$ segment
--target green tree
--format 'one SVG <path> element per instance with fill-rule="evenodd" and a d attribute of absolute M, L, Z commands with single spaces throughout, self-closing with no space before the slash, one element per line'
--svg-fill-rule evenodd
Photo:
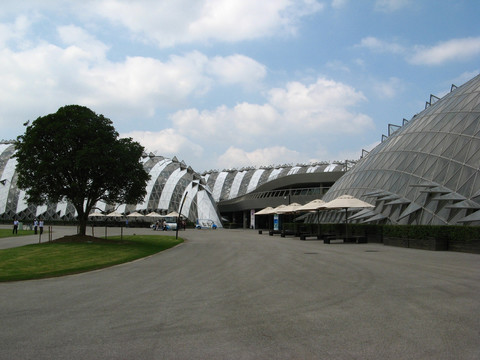
<path fill-rule="evenodd" d="M 109 204 L 121 203 L 134 204 L 142 201 L 146 193 L 146 184 L 150 177 L 143 167 L 140 161 L 144 148 L 130 138 L 120 138 L 110 120 L 102 115 L 98 115 L 85 106 L 69 105 L 61 108 L 55 113 L 38 118 L 26 127 L 25 133 L 17 138 L 15 156 L 18 160 L 16 169 L 18 176 L 18 186 L 26 191 L 26 198 L 29 203 L 38 205 L 66 200 L 72 203 L 77 212 L 81 235 L 85 235 L 88 215 L 97 202 L 101 200 Z"/>

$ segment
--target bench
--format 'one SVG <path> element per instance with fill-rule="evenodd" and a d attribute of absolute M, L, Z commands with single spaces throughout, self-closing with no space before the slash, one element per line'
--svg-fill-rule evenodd
<path fill-rule="evenodd" d="M 356 243 L 358 244 L 363 243 L 367 243 L 367 239 L 366 236 L 354 236 L 342 237 L 338 237 L 334 235 L 323 236 L 324 242 L 326 244 L 330 244 L 331 240 L 342 240 L 344 244 L 345 243 Z"/>
<path fill-rule="evenodd" d="M 287 235 L 295 235 L 295 232 L 292 230 L 282 230 L 281 233 L 281 237 L 285 237 Z"/>
<path fill-rule="evenodd" d="M 300 240 L 306 240 L 307 237 L 314 237 L 318 240 L 322 239 L 321 238 L 321 236 L 317 234 L 305 233 L 301 234 L 300 235 Z"/>
<path fill-rule="evenodd" d="M 354 236 L 350 236 L 345 239 L 344 238 L 344 242 L 348 242 L 360 244 L 361 243 L 367 243 L 367 237 L 365 236 L 360 236 L 356 235 Z"/>
<path fill-rule="evenodd" d="M 323 241 L 324 239 L 324 244 L 330 244 L 331 240 L 335 240 L 338 239 L 338 236 L 334 235 L 322 235 Z"/>

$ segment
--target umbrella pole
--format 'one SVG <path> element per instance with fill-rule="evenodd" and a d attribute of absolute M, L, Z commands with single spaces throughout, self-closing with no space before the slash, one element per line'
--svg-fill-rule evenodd
<path fill-rule="evenodd" d="M 348 237 L 348 208 L 345 208 L 345 241 L 347 241 Z"/>

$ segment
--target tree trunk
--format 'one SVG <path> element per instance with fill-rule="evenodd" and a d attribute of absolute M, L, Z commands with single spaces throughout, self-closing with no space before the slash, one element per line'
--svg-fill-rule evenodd
<path fill-rule="evenodd" d="M 77 201 L 79 202 L 74 202 L 73 204 L 77 212 L 77 216 L 79 227 L 78 235 L 86 235 L 86 229 L 88 217 L 88 212 L 85 212 L 83 208 L 83 201 Z"/>
<path fill-rule="evenodd" d="M 86 235 L 86 231 L 88 216 L 88 214 L 82 214 L 84 215 L 80 217 L 80 216 L 78 217 L 79 223 L 79 235 L 83 235 L 82 236 Z"/>

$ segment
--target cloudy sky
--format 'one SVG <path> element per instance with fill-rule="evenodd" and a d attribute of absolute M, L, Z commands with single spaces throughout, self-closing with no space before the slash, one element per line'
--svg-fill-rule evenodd
<path fill-rule="evenodd" d="M 422 110 L 431 93 L 440 97 L 449 91 L 451 84 L 460 85 L 480 72 L 480 2 L 475 0 L 147 0 L 21 0 L 3 0 L 0 12 L 0 138 L 13 139 L 24 132 L 23 122 L 57 111 L 59 107 L 70 104 L 84 105 L 111 119 L 121 135 L 133 137 L 149 150 L 168 157 L 176 156 L 197 171 L 265 165 L 360 158 L 362 149 L 372 149 L 387 132 L 389 123 L 400 124 Z"/>

